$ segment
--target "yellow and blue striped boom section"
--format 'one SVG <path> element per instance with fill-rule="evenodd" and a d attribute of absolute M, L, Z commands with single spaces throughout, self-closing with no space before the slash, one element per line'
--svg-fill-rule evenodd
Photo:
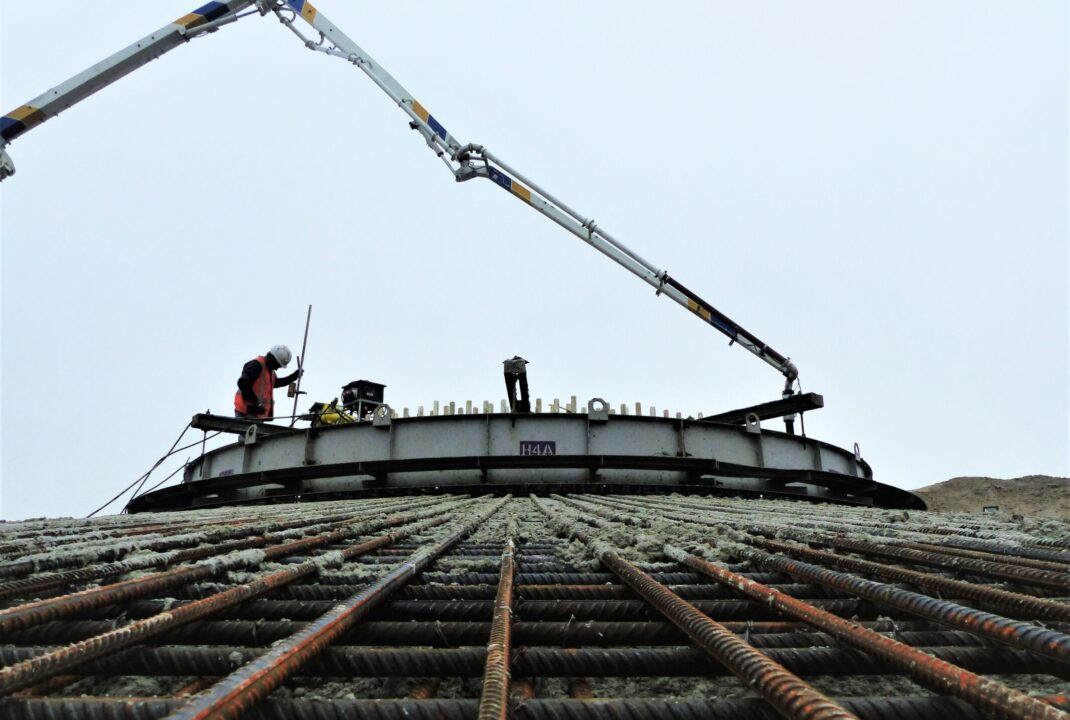
<path fill-rule="evenodd" d="M 411 127 L 418 130 L 459 181 L 484 176 L 585 242 L 703 320 L 786 376 L 785 394 L 790 394 L 798 372 L 791 360 L 776 351 L 621 242 L 479 145 L 462 145 L 397 80 L 307 0 L 284 0 L 285 5 L 320 34 L 320 43 L 305 37 L 277 4 L 265 5 L 260 11 L 272 10 L 310 49 L 343 58 L 360 68 L 411 117 Z M 188 39 L 209 23 L 217 26 L 233 19 L 239 12 L 255 4 L 253 0 L 234 0 L 208 3 L 51 90 L 0 118 L 0 180 L 15 171 L 3 147 L 16 137 Z"/>
<path fill-rule="evenodd" d="M 227 2 L 210 2 L 172 22 L 48 91 L 31 101 L 0 117 L 0 146 L 6 145 L 16 138 L 124 76 L 188 40 L 188 32 L 200 26 L 252 6 L 253 0 L 231 0 Z"/>
<path fill-rule="evenodd" d="M 337 48 L 339 52 L 330 52 L 345 57 L 359 67 L 411 117 L 422 129 L 429 142 L 438 147 L 452 159 L 460 149 L 461 145 L 429 111 L 420 103 L 384 68 L 371 58 L 369 54 L 335 25 L 307 0 L 285 0 L 287 6 Z"/>

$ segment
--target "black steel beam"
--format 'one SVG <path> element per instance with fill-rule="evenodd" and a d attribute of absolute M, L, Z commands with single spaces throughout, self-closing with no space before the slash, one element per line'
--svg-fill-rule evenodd
<path fill-rule="evenodd" d="M 861 478 L 828 471 L 769 468 L 690 457 L 619 455 L 579 455 L 519 456 L 459 456 L 308 465 L 238 474 L 186 483 L 142 495 L 132 501 L 128 507 L 130 513 L 206 506 L 197 499 L 212 495 L 225 504 L 234 504 L 234 498 L 228 496 L 225 491 L 262 485 L 279 484 L 287 487 L 279 495 L 288 497 L 303 492 L 299 481 L 323 478 L 365 475 L 384 478 L 393 473 L 506 469 L 528 469 L 649 470 L 683 472 L 695 477 L 710 476 L 765 479 L 818 486 L 830 492 L 821 501 L 862 504 L 859 498 L 873 498 L 878 507 L 924 510 L 926 506 L 921 500 L 909 492 Z M 540 483 L 523 483 L 519 490 L 538 493 Z M 806 495 L 792 488 L 782 487 L 779 492 L 786 495 Z M 437 488 L 445 492 L 466 491 L 467 486 Z M 584 488 L 586 492 L 596 491 L 599 483 L 591 483 Z M 492 491 L 497 485 L 480 485 L 480 492 Z M 682 484 L 669 486 L 676 491 L 689 487 Z M 709 485 L 702 484 L 702 491 L 709 491 Z"/>
<path fill-rule="evenodd" d="M 815 393 L 803 393 L 783 399 L 772 401 L 721 413 L 703 418 L 702 422 L 713 422 L 729 424 L 744 424 L 748 415 L 754 414 L 761 420 L 773 419 L 824 407 L 823 395 Z"/>
<path fill-rule="evenodd" d="M 266 437 L 271 436 L 304 432 L 304 429 L 295 429 L 263 422 L 204 413 L 199 413 L 194 415 L 191 421 L 191 428 L 206 431 L 216 431 L 244 435 L 251 426 L 257 426 L 257 434 Z"/>

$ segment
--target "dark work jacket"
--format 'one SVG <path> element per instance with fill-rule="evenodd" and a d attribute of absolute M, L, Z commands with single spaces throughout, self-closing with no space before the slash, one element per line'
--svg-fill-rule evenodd
<path fill-rule="evenodd" d="M 255 358 L 244 365 L 241 375 L 237 381 L 237 385 L 246 403 L 250 404 L 254 404 L 258 403 L 258 398 L 253 390 L 253 386 L 263 370 L 263 365 Z M 289 375 L 282 377 L 277 377 L 273 387 L 277 388 L 286 386 L 297 379 L 297 370 Z"/>

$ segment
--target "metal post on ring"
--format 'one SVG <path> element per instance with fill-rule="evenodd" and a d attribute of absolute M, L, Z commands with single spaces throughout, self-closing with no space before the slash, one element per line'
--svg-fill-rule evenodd
<path fill-rule="evenodd" d="M 308 308 L 301 353 L 298 357 L 298 377 L 294 394 L 294 402 L 291 414 L 291 419 L 290 428 L 296 424 L 297 416 L 297 409 L 300 393 L 300 387 L 303 374 L 303 363 L 305 358 L 312 306 L 311 303 Z"/>

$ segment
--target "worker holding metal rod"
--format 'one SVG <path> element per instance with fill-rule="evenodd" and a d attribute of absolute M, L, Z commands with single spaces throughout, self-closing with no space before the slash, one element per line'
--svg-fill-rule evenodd
<path fill-rule="evenodd" d="M 272 419 L 274 415 L 273 389 L 288 385 L 298 379 L 304 373 L 301 368 L 290 374 L 281 378 L 277 376 L 276 371 L 287 366 L 292 358 L 292 353 L 286 345 L 275 345 L 264 355 L 256 357 L 245 364 L 242 373 L 237 382 L 238 390 L 234 397 L 235 416 L 240 418 L 261 419 Z"/>

